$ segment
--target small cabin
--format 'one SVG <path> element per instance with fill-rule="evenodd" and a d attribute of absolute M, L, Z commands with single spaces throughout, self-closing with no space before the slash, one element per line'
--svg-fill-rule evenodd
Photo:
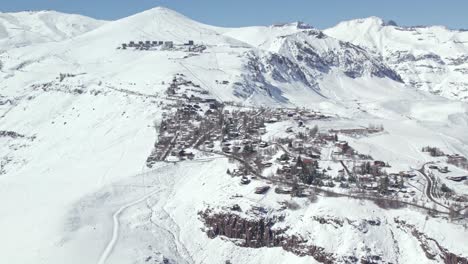
<path fill-rule="evenodd" d="M 376 160 L 375 162 L 374 160 L 374 165 L 378 167 L 386 167 L 386 163 L 383 161 Z"/>
<path fill-rule="evenodd" d="M 457 182 L 460 182 L 468 179 L 468 176 L 459 176 L 457 177 L 447 177 L 447 179 Z"/>
<path fill-rule="evenodd" d="M 292 143 L 293 148 L 296 149 L 302 149 L 304 148 L 304 144 L 303 140 L 299 139 L 295 140 Z"/>
<path fill-rule="evenodd" d="M 450 172 L 447 166 L 443 167 L 439 167 L 438 170 L 440 173 L 446 173 Z"/>
<path fill-rule="evenodd" d="M 270 188 L 270 186 L 263 186 L 255 188 L 255 193 L 258 194 L 265 194 Z"/>

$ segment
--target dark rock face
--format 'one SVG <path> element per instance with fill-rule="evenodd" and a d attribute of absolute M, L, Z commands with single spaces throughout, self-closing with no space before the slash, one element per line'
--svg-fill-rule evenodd
<path fill-rule="evenodd" d="M 429 53 L 416 56 L 411 53 L 408 51 L 397 51 L 393 53 L 387 58 L 388 63 L 395 64 L 409 62 L 428 61 L 434 62 L 440 65 L 445 65 L 445 63 L 439 55 L 433 53 Z"/>
<path fill-rule="evenodd" d="M 238 246 L 254 248 L 269 247 L 280 247 L 299 256 L 311 256 L 318 261 L 322 263 L 335 263 L 335 258 L 334 254 L 326 252 L 324 248 L 312 245 L 302 238 L 295 236 L 289 236 L 285 235 L 285 230 L 277 229 L 274 228 L 275 223 L 281 219 L 273 218 L 265 218 L 261 217 L 250 219 L 246 219 L 234 213 L 223 213 L 213 214 L 209 209 L 199 214 L 207 227 L 207 234 L 210 238 L 214 238 L 218 236 L 226 237 L 232 239 Z"/>
<path fill-rule="evenodd" d="M 4 137 L 17 138 L 24 138 L 25 136 L 16 132 L 12 131 L 7 131 L 1 130 L 0 133 L 0 137 Z"/>
<path fill-rule="evenodd" d="M 390 20 L 385 22 L 384 21 L 384 26 L 392 26 L 397 27 L 398 25 L 394 20 Z"/>
<path fill-rule="evenodd" d="M 464 55 L 457 58 L 447 58 L 448 62 L 449 60 L 449 65 L 459 66 L 464 64 L 468 64 L 468 55 Z"/>
<path fill-rule="evenodd" d="M 272 220 L 260 219 L 256 221 L 251 221 L 240 218 L 238 215 L 232 214 L 227 214 L 225 215 L 215 215 L 205 218 L 207 226 L 212 227 L 208 233 L 209 237 L 213 238 L 217 236 L 224 236 L 230 238 L 242 240 L 240 246 L 255 248 L 266 247 L 274 247 L 279 246 L 282 239 L 282 231 L 271 230 L 274 223 Z"/>
<path fill-rule="evenodd" d="M 288 102 L 288 99 L 284 96 L 280 87 L 276 86 L 268 80 L 267 76 L 271 76 L 275 81 L 283 83 L 294 81 L 299 81 L 305 85 L 313 88 L 314 84 L 308 81 L 303 71 L 299 67 L 286 57 L 276 54 L 269 54 L 265 56 L 260 56 L 253 53 L 246 53 L 247 62 L 244 66 L 248 74 L 244 74 L 242 82 L 235 83 L 234 95 L 241 98 L 247 98 L 253 94 L 258 93 L 264 94 L 280 102 Z"/>
<path fill-rule="evenodd" d="M 284 220 L 282 216 L 276 216 L 259 211 L 247 214 L 249 216 L 242 216 L 237 212 L 232 210 L 215 213 L 208 209 L 200 213 L 200 218 L 205 224 L 208 237 L 213 238 L 220 236 L 228 239 L 240 247 L 258 248 L 267 247 L 279 247 L 298 256 L 310 256 L 321 263 L 393 263 L 383 258 L 382 254 L 375 254 L 370 248 L 366 248 L 366 255 L 361 257 L 340 255 L 326 251 L 323 247 L 317 246 L 299 235 L 292 234 L 287 234 L 287 229 L 274 228 L 276 224 Z M 399 229 L 408 234 L 410 234 L 417 240 L 427 259 L 438 261 L 445 264 L 468 264 L 468 258 L 451 252 L 442 246 L 434 239 L 421 232 L 414 226 L 401 219 L 395 218 L 394 221 Z M 325 225 L 331 225 L 337 229 L 342 228 L 346 222 L 361 232 L 367 233 L 367 226 L 379 226 L 383 224 L 379 218 L 371 219 L 364 219 L 359 221 L 325 216 L 317 216 L 313 218 L 318 224 Z M 398 249 L 396 254 L 399 254 Z"/>
<path fill-rule="evenodd" d="M 327 73 L 335 68 L 339 69 L 350 78 L 358 78 L 363 76 L 366 74 L 381 78 L 389 78 L 395 81 L 402 82 L 401 77 L 394 71 L 386 65 L 382 63 L 379 59 L 372 56 L 367 51 L 360 47 L 347 42 L 338 41 L 339 48 L 329 50 L 325 52 L 319 52 L 310 42 L 293 42 L 287 43 L 289 49 L 296 53 L 297 64 L 301 64 L 302 61 L 305 67 L 311 70 L 317 71 L 321 73 Z M 312 36 L 317 38 L 321 39 L 316 36 Z"/>
<path fill-rule="evenodd" d="M 299 67 L 299 66 L 293 63 L 292 61 L 285 57 L 281 56 L 277 54 L 272 54 L 267 58 L 266 65 L 267 69 L 271 70 L 273 78 L 277 81 L 284 82 L 288 82 L 290 79 L 301 82 L 308 86 L 311 86 L 306 77 L 304 73 Z"/>
<path fill-rule="evenodd" d="M 433 260 L 440 260 L 447 264 L 468 264 L 468 258 L 456 255 L 440 245 L 435 239 L 429 237 L 425 234 L 419 231 L 416 227 L 412 225 L 407 223 L 406 221 L 395 218 L 394 220 L 398 227 L 403 230 L 411 234 L 414 238 L 418 240 L 421 248 L 424 251 L 427 258 Z"/>

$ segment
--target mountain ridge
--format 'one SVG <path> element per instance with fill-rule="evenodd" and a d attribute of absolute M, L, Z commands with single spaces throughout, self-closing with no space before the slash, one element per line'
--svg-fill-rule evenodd
<path fill-rule="evenodd" d="M 35 12 L 0 13 L 0 48 L 11 48 L 31 45 L 32 44 L 62 41 L 79 35 L 89 31 L 93 30 L 106 23 L 105 21 L 97 20 L 82 15 L 68 14 L 53 11 L 39 11 Z"/>

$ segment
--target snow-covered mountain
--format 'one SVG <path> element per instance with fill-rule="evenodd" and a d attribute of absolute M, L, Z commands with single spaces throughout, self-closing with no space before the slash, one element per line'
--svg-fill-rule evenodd
<path fill-rule="evenodd" d="M 410 27 L 399 26 L 394 23 L 385 23 L 382 19 L 375 17 L 353 20 L 340 23 L 334 27 L 324 30 L 325 34 L 363 47 L 378 56 L 401 76 L 406 83 L 413 87 L 450 98 L 468 101 L 468 31 L 448 29 L 442 26 Z"/>
<path fill-rule="evenodd" d="M 468 104 L 459 100 L 452 100 L 417 89 L 407 82 L 407 76 L 375 49 L 324 32 L 302 23 L 295 23 L 262 27 L 223 28 L 202 24 L 166 8 L 156 8 L 122 19 L 106 22 L 51 12 L 23 13 L 22 27 L 34 29 L 34 34 L 24 29 L 11 41 L 0 42 L 0 137 L 0 207 L 3 213 L 0 218 L 0 263 L 7 263 L 273 263 L 454 263 L 466 261 L 468 253 L 464 246 L 467 235 L 465 213 L 467 188 L 463 181 L 453 181 L 447 178 L 463 176 L 468 171 L 446 162 L 446 157 L 432 157 L 420 151 L 424 146 L 433 146 L 448 154 L 468 155 Z M 392 174 L 389 193 L 367 193 L 375 189 L 373 176 L 365 175 L 358 193 L 351 179 L 355 169 L 348 169 L 363 159 L 384 163 L 385 173 Z M 280 173 L 299 168 L 291 162 L 311 154 L 305 149 L 310 148 L 314 154 L 303 165 L 315 163 L 324 183 L 300 184 Z M 230 156 L 231 148 L 248 149 L 271 159 L 259 160 L 248 156 Z M 451 170 L 445 175 L 429 167 L 434 165 Z M 53 23 L 38 22 L 39 14 L 49 14 L 47 20 Z M 441 192 L 442 184 L 453 191 L 450 197 Z M 347 146 L 351 157 L 340 156 L 340 151 Z M 51 38 L 37 38 L 49 33 Z"/>
<path fill-rule="evenodd" d="M 46 11 L 34 12 L 5 13 L 0 13 L 0 48 L 1 50 L 47 42 L 61 41 L 84 33 L 92 30 L 104 24 L 105 22 L 82 16 L 66 14 L 53 11 Z"/>

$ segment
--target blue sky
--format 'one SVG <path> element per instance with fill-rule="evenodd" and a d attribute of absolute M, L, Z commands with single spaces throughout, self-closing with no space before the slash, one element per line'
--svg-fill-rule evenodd
<path fill-rule="evenodd" d="M 468 1 L 463 0 L 320 0 L 187 0 L 0 0 L 0 12 L 10 12 L 26 10 L 39 10 L 50 9 L 70 13 L 77 13 L 96 18 L 110 20 L 121 18 L 157 6 L 164 6 L 175 10 L 198 21 L 219 26 L 230 26 L 267 25 L 284 22 L 303 21 L 319 28 L 330 27 L 343 20 L 373 16 L 377 16 L 387 19 L 395 20 L 399 25 L 444 25 L 454 29 L 463 28 L 468 28 Z"/>

